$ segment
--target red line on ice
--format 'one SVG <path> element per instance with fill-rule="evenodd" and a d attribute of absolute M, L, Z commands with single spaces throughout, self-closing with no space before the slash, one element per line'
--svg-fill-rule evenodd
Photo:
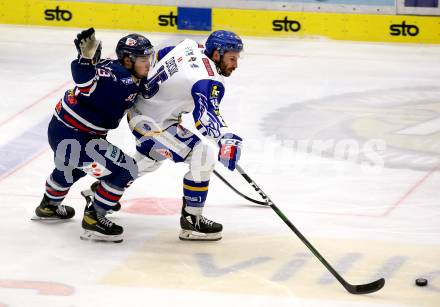
<path fill-rule="evenodd" d="M 49 148 L 46 148 L 44 149 L 35 155 L 30 159 L 21 164 L 17 167 L 4 175 L 0 177 L 0 182 L 5 179 L 14 174 L 18 171 L 26 166 L 44 154 Z"/>
<path fill-rule="evenodd" d="M 379 216 L 386 216 L 388 215 L 394 210 L 407 200 L 423 183 L 425 183 L 428 178 L 433 175 L 436 171 L 440 169 L 440 164 L 432 169 L 427 173 L 410 188 L 405 194 L 400 197 L 398 201 L 397 201 L 381 215 Z"/>
<path fill-rule="evenodd" d="M 2 126 L 6 124 L 15 118 L 32 108 L 51 96 L 53 95 L 60 90 L 64 88 L 73 81 L 69 80 L 64 83 L 51 91 L 42 97 L 33 102 L 16 113 L 7 118 L 2 121 L 0 121 L 0 126 Z"/>

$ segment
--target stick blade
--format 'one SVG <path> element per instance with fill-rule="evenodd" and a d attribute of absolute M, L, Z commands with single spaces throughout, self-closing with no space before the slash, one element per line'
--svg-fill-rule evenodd
<path fill-rule="evenodd" d="M 352 294 L 366 294 L 375 292 L 381 289 L 382 289 L 385 284 L 385 280 L 386 279 L 382 278 L 380 279 L 375 281 L 371 283 L 360 285 L 352 285 L 348 284 L 343 286 L 345 286 L 346 290 Z"/>

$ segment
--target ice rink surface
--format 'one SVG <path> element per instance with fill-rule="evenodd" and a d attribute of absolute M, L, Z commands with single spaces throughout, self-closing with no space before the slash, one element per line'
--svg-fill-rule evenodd
<path fill-rule="evenodd" d="M 238 68 L 226 82 L 226 93 L 221 106 L 222 115 L 233 131 L 245 140 L 240 164 L 324 256 L 351 284 L 367 283 L 384 276 L 387 285 L 380 291 L 369 295 L 355 296 L 346 292 L 271 209 L 251 204 L 237 195 L 216 178 L 212 177 L 205 215 L 224 225 L 223 239 L 217 243 L 184 242 L 178 240 L 181 182 L 187 166 L 168 163 L 155 172 L 139 179 L 129 188 L 123 198 L 123 210 L 111 217 L 125 228 L 124 242 L 120 244 L 87 242 L 79 239 L 84 202 L 79 193 L 94 181 L 91 177 L 82 179 L 71 190 L 64 203 L 76 208 L 77 214 L 71 222 L 52 224 L 29 221 L 43 194 L 45 180 L 53 168 L 52 153 L 47 143 L 46 128 L 55 105 L 65 90 L 72 87 L 69 62 L 77 55 L 72 41 L 79 29 L 43 28 L 0 26 L 0 191 L 1 203 L 0 242 L 0 307 L 159 306 L 265 306 L 440 307 L 440 46 L 326 41 L 321 39 L 260 39 L 244 37 L 245 51 Z M 134 141 L 124 119 L 109 138 L 126 151 L 134 150 Z M 113 57 L 117 39 L 129 33 L 98 30 L 97 36 L 104 41 L 103 56 Z M 248 196 L 259 198 L 242 178 L 218 165 L 216 169 Z M 143 33 L 156 45 L 182 38 Z M 423 288 L 413 285 L 417 277 L 428 278 L 429 285 Z M 207 37 L 192 37 L 202 42 Z"/>

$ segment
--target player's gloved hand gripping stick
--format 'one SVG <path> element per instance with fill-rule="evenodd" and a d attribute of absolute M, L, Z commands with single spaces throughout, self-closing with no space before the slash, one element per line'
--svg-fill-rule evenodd
<path fill-rule="evenodd" d="M 302 234 L 290 221 L 272 201 L 261 189 L 238 164 L 235 164 L 236 169 L 240 174 L 260 195 L 263 199 L 275 212 L 285 223 L 300 239 L 328 270 L 342 285 L 349 293 L 354 294 L 366 294 L 378 291 L 384 286 L 385 282 L 384 278 L 381 278 L 373 282 L 366 284 L 357 285 L 353 285 L 347 282 L 324 258 L 313 246 Z"/>
<path fill-rule="evenodd" d="M 218 160 L 227 168 L 232 171 L 235 170 L 236 166 L 241 155 L 242 138 L 234 134 L 230 133 L 226 133 L 218 142 L 219 148 L 218 156 Z M 265 206 L 268 206 L 266 202 L 253 199 L 245 195 L 239 191 L 230 183 L 222 176 L 215 170 L 212 172 L 224 183 L 235 192 L 247 200 L 254 203 Z"/>
<path fill-rule="evenodd" d="M 219 147 L 218 160 L 226 167 L 231 171 L 235 170 L 236 165 L 239 159 L 240 159 L 242 143 L 242 138 L 232 133 L 226 133 L 218 142 Z"/>

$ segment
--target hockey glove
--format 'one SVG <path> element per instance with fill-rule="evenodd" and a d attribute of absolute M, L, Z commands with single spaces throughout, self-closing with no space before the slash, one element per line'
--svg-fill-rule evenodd
<path fill-rule="evenodd" d="M 100 60 L 101 54 L 102 45 L 100 40 L 95 40 L 95 32 L 94 28 L 90 28 L 85 30 L 78 34 L 76 39 L 74 41 L 76 47 L 78 52 L 78 58 L 82 58 L 92 60 L 92 63 L 95 64 Z"/>
<path fill-rule="evenodd" d="M 234 134 L 230 133 L 226 133 L 218 142 L 220 148 L 218 156 L 218 160 L 226 167 L 231 171 L 235 170 L 236 166 L 241 154 L 242 139 L 238 136 Z"/>

